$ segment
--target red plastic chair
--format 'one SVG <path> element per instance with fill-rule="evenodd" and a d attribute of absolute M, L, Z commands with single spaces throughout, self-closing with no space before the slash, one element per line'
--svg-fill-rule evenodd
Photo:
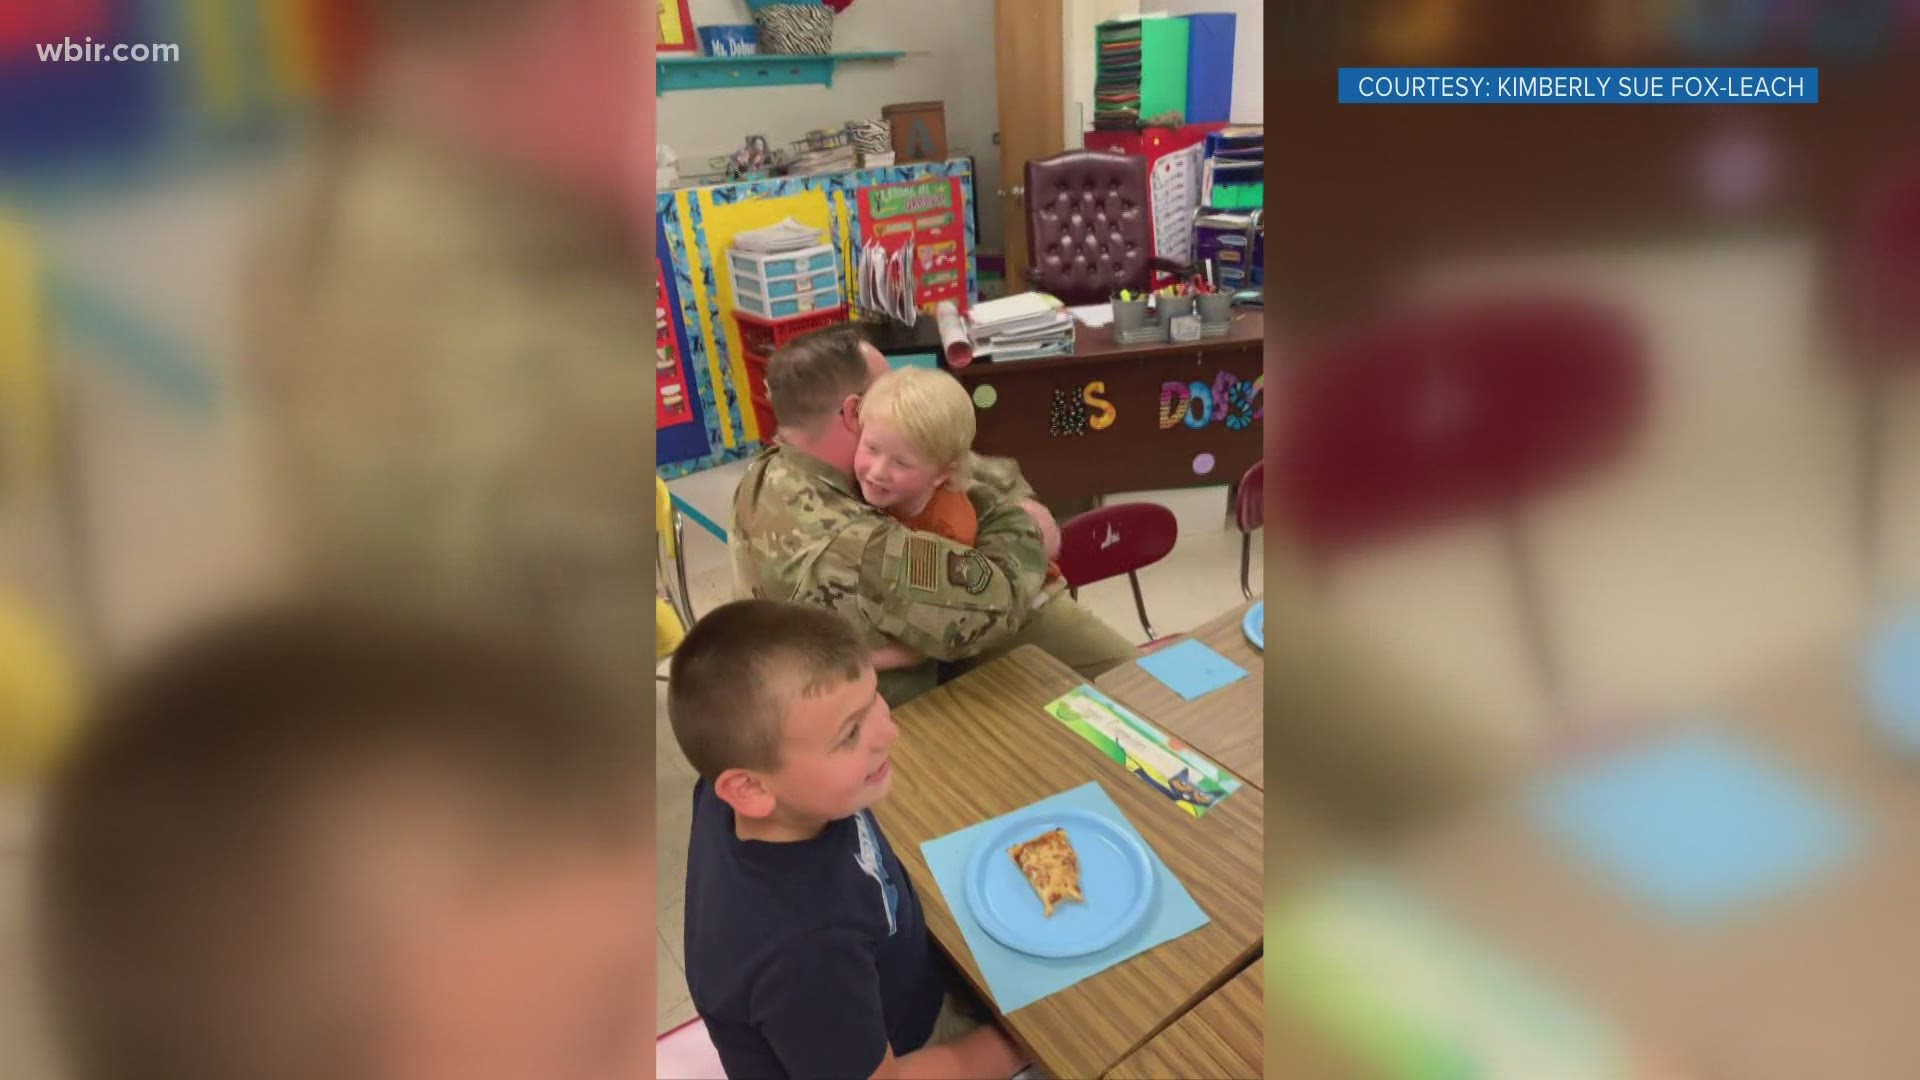
<path fill-rule="evenodd" d="M 1551 699 L 1560 691 L 1560 664 L 1550 633 L 1541 587 L 1520 516 L 1525 503 L 1618 455 L 1640 423 L 1648 397 L 1644 342 L 1629 318 L 1607 307 L 1568 296 L 1534 295 L 1478 298 L 1412 311 L 1310 350 L 1284 374 L 1282 391 L 1268 395 L 1281 411 L 1276 433 L 1280 516 L 1296 531 L 1316 572 L 1343 552 L 1399 538 L 1446 521 L 1484 515 L 1497 516 L 1537 676 Z"/>
<path fill-rule="evenodd" d="M 1901 367 L 1920 366 L 1920 157 L 1903 159 L 1886 170 L 1863 200 L 1842 241 L 1831 298 L 1849 374 L 1856 380 L 1859 397 L 1857 417 L 1857 544 L 1868 590 L 1878 587 L 1881 569 L 1880 526 L 1889 389 L 1887 383 Z"/>
<path fill-rule="evenodd" d="M 1244 598 L 1251 600 L 1254 596 L 1250 582 L 1251 551 L 1254 533 L 1264 526 L 1264 460 L 1251 466 L 1242 477 L 1237 487 L 1236 522 L 1243 536 L 1240 564 L 1240 579 Z"/>
<path fill-rule="evenodd" d="M 1137 571 L 1166 558 L 1178 540 L 1178 521 L 1170 509 L 1155 503 L 1132 502 L 1106 506 L 1075 517 L 1061 526 L 1061 547 L 1058 561 L 1072 595 L 1077 598 L 1079 587 L 1125 574 L 1129 580 L 1140 622 L 1150 642 L 1159 637 L 1148 619 Z"/>

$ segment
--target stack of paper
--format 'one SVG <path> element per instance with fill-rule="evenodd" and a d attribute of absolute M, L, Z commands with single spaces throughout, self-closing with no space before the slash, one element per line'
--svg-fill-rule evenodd
<path fill-rule="evenodd" d="M 819 245 L 827 242 L 823 232 L 788 217 L 777 224 L 737 234 L 733 242 L 734 247 L 743 251 L 759 253 L 772 253 L 798 250 Z"/>
<path fill-rule="evenodd" d="M 890 167 L 896 163 L 896 155 L 893 151 L 871 153 L 863 151 L 859 154 L 861 167 L 868 169 Z"/>
<path fill-rule="evenodd" d="M 1094 121 L 1095 129 L 1130 129 L 1141 125 L 1139 85 L 1141 72 L 1141 32 L 1138 20 L 1105 24 L 1097 28 L 1097 51 Z"/>
<path fill-rule="evenodd" d="M 1131 130 L 1154 124 L 1178 125 L 1185 122 L 1190 24 L 1186 19 L 1161 16 L 1116 20 L 1101 24 L 1096 29 L 1097 51 L 1095 89 L 1094 128 L 1101 130 Z"/>
<path fill-rule="evenodd" d="M 858 155 L 852 144 L 843 146 L 807 152 L 794 159 L 789 168 L 789 175 L 802 175 L 851 170 L 857 167 Z"/>
<path fill-rule="evenodd" d="M 1071 353 L 1074 342 L 1074 320 L 1054 297 L 1039 293 L 1028 292 L 976 305 L 969 314 L 969 325 L 974 344 L 973 352 L 978 356 L 989 356 L 999 361 L 1029 359 Z"/>

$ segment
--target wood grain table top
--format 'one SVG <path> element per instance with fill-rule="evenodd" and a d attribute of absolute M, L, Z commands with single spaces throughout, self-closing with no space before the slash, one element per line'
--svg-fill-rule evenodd
<path fill-rule="evenodd" d="M 1110 697 L 1171 733 L 1255 787 L 1264 790 L 1264 656 L 1244 635 L 1241 624 L 1250 603 L 1240 605 L 1200 627 L 1190 635 L 1248 672 L 1249 676 L 1189 703 L 1135 662 L 1123 664 L 1097 679 L 1095 685 Z"/>
<path fill-rule="evenodd" d="M 1197 1080 L 1257 1080 L 1264 1075 L 1264 963 L 1257 961 L 1108 1073 L 1109 1080 L 1163 1080 L 1172 1076 Z"/>
<path fill-rule="evenodd" d="M 1024 647 L 904 705 L 895 715 L 902 732 L 893 749 L 894 783 L 891 794 L 873 809 L 922 900 L 929 928 L 973 985 L 986 996 L 985 981 L 921 852 L 920 844 L 1096 780 L 1211 920 L 1205 925 L 1003 1017 L 1005 1026 L 1048 1072 L 1059 1077 L 1100 1077 L 1244 968 L 1260 951 L 1263 932 L 1264 797 L 1257 789 L 1242 789 L 1196 820 L 1043 711 L 1043 706 L 1084 682 L 1072 670 L 1037 648 Z"/>

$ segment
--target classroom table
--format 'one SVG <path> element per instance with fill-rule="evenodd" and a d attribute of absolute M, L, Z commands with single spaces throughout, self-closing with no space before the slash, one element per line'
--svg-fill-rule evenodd
<path fill-rule="evenodd" d="M 1198 628 L 1189 635 L 1248 672 L 1248 676 L 1189 703 L 1135 662 L 1121 665 L 1095 680 L 1096 688 L 1140 715 L 1153 717 L 1157 727 L 1179 738 L 1255 787 L 1264 789 L 1264 656 L 1246 637 L 1241 624 L 1251 603 L 1243 603 Z"/>
<path fill-rule="evenodd" d="M 902 733 L 893 748 L 894 783 L 890 795 L 872 808 L 922 901 L 930 931 L 977 990 L 987 997 L 985 982 L 921 853 L 921 844 L 1095 779 L 1211 919 L 1206 925 L 1003 1017 L 1002 1023 L 1045 1070 L 1057 1077 L 1100 1077 L 1248 965 L 1260 951 L 1263 932 L 1263 794 L 1244 788 L 1196 820 L 1044 712 L 1043 706 L 1084 682 L 1072 670 L 1036 647 L 1024 647 L 905 704 L 894 715 Z M 1291 825 L 1279 840 L 1295 844 Z"/>
<path fill-rule="evenodd" d="M 1920 902 L 1920 770 L 1879 744 L 1859 702 L 1858 645 L 1850 640 L 1781 666 L 1721 714 L 1737 735 L 1856 820 L 1865 833 L 1860 856 L 1797 890 L 1746 906 L 1698 927 L 1679 925 L 1618 889 L 1585 862 L 1547 839 L 1517 802 L 1492 805 L 1408 851 L 1399 868 L 1409 883 L 1466 926 L 1614 1023 L 1635 1046 L 1649 1047 L 1682 1075 L 1768 1080 L 1821 1076 L 1859 1078 L 1910 1077 L 1920 1057 L 1920 1026 L 1912 1022 L 1912 998 L 1920 979 L 1920 938 L 1911 927 Z"/>
<path fill-rule="evenodd" d="M 1162 1080 L 1171 1076 L 1198 1080 L 1257 1080 L 1264 1075 L 1264 963 L 1257 961 L 1109 1072 L 1107 1080 Z"/>
<path fill-rule="evenodd" d="M 1250 390 L 1243 406 L 1224 409 L 1212 398 L 1228 393 L 1234 384 L 1263 380 L 1264 322 L 1260 309 L 1238 309 L 1225 337 L 1182 343 L 1118 344 L 1109 328 L 1077 326 L 1074 352 L 1059 358 L 999 362 L 983 359 L 952 372 L 975 398 L 977 431 L 973 449 L 982 454 L 1015 458 L 1040 499 L 1050 505 L 1075 504 L 1113 493 L 1217 485 L 1233 487 L 1262 454 L 1263 381 Z M 1087 426 L 1077 434 L 1056 434 L 1056 401 L 1085 409 Z"/>

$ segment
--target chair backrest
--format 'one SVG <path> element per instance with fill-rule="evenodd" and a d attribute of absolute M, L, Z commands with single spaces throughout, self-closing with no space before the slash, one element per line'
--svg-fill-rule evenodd
<path fill-rule="evenodd" d="M 1159 504 L 1136 502 L 1110 505 L 1075 517 L 1061 526 L 1061 548 L 1058 562 L 1066 582 L 1074 588 L 1134 572 L 1164 558 L 1177 543 L 1178 525 L 1174 512 Z"/>
<path fill-rule="evenodd" d="M 1648 397 L 1644 342 L 1635 324 L 1611 307 L 1569 297 L 1536 295 L 1475 298 L 1412 311 L 1306 352 L 1267 400 L 1276 402 L 1280 512 L 1308 547 L 1325 552 L 1400 535 L 1426 525 L 1509 508 L 1562 484 L 1619 452 L 1643 416 Z"/>
<path fill-rule="evenodd" d="M 1258 531 L 1264 526 L 1264 461 L 1259 461 L 1249 468 L 1242 477 L 1237 488 L 1236 517 L 1238 527 L 1244 534 Z"/>
<path fill-rule="evenodd" d="M 1145 291 L 1149 284 L 1153 244 L 1145 157 L 1080 150 L 1028 162 L 1025 169 L 1030 286 L 1072 305 L 1101 303 L 1122 289 Z"/>
<path fill-rule="evenodd" d="M 1846 356 L 1854 364 L 1875 366 L 1911 362 L 1916 354 L 1912 347 L 1920 337 L 1920 247 L 1920 158 L 1907 158 L 1885 168 L 1857 207 L 1843 239 L 1831 296 L 1841 331 L 1851 347 Z"/>

